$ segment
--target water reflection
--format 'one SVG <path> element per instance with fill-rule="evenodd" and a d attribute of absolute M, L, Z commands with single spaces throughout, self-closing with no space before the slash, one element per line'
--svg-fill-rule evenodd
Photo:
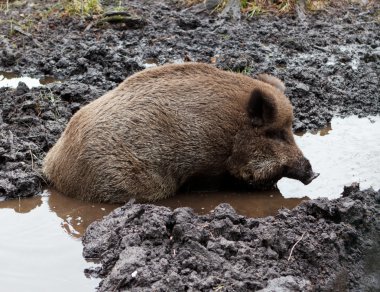
<path fill-rule="evenodd" d="M 113 210 L 122 205 L 118 204 L 97 204 L 85 202 L 64 196 L 53 190 L 50 190 L 51 195 L 48 201 L 49 208 L 59 217 L 63 220 L 61 224 L 62 228 L 69 234 L 74 237 L 81 237 L 84 233 L 88 226 L 88 225 L 97 220 L 108 214 Z"/>
<path fill-rule="evenodd" d="M 44 209 L 49 212 L 48 215 L 52 216 L 57 215 L 61 220 L 60 225 L 65 232 L 74 238 L 78 238 L 82 236 L 88 225 L 108 214 L 121 205 L 115 204 L 98 204 L 90 203 L 67 197 L 53 190 L 50 190 L 41 196 L 35 196 L 31 198 L 10 200 L 0 202 L 0 209 L 12 209 L 18 213 L 27 213 L 43 205 Z"/>
<path fill-rule="evenodd" d="M 15 212 L 20 213 L 27 213 L 38 207 L 42 205 L 43 201 L 41 196 L 35 196 L 35 197 L 24 199 L 19 199 L 3 201 L 0 202 L 0 209 L 13 209 Z"/>

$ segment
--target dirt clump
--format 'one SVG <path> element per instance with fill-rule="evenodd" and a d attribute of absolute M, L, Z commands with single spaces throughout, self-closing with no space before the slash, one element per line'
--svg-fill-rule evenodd
<path fill-rule="evenodd" d="M 380 226 L 380 191 L 376 192 L 371 189 L 363 191 L 352 189 L 348 196 L 334 200 L 320 199 L 305 202 L 293 210 L 281 209 L 276 216 L 256 219 L 240 216 L 227 204 L 221 204 L 210 214 L 201 216 L 194 214 L 190 208 L 178 208 L 173 211 L 165 207 L 129 203 L 117 209 L 101 220 L 90 225 L 83 238 L 84 257 L 101 260 L 101 267 L 88 270 L 88 273 L 101 277 L 100 291 L 118 291 L 134 289 L 141 291 L 168 291 L 168 287 L 172 290 L 181 291 L 187 290 L 206 291 L 217 289 L 224 291 L 271 291 L 270 287 L 281 287 L 286 291 L 335 291 L 338 286 L 344 290 L 359 291 L 375 289 L 380 270 L 373 265 L 367 255 L 379 252 L 378 230 Z"/>

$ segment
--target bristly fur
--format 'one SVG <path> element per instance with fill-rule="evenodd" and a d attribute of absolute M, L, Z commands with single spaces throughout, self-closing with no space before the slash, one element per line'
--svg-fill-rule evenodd
<path fill-rule="evenodd" d="M 273 86 L 283 93 L 284 93 L 286 88 L 285 87 L 284 83 L 279 79 L 273 76 L 266 74 L 259 74 L 256 78 L 261 81 L 265 82 Z"/>

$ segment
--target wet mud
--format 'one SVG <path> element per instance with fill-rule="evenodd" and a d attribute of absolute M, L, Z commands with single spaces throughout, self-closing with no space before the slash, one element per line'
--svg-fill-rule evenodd
<path fill-rule="evenodd" d="M 294 131 L 324 127 L 334 115 L 375 115 L 380 113 L 379 79 L 380 49 L 379 23 L 377 19 L 378 2 L 371 6 L 350 5 L 343 7 L 333 7 L 326 11 L 307 15 L 304 20 L 295 15 L 266 15 L 234 21 L 217 15 L 212 15 L 198 6 L 186 9 L 169 1 L 156 1 L 147 3 L 138 1 L 120 1 L 134 14 L 145 20 L 146 25 L 129 28 L 121 27 L 116 24 L 108 24 L 101 27 L 93 25 L 97 20 L 90 18 L 82 19 L 53 14 L 42 17 L 40 12 L 52 8 L 44 1 L 25 1 L 13 9 L 0 11 L 0 16 L 4 21 L 0 23 L 0 71 L 41 79 L 49 76 L 62 81 L 37 88 L 30 89 L 22 83 L 16 88 L 0 88 L 1 103 L 0 114 L 0 194 L 10 198 L 35 195 L 40 189 L 41 179 L 38 175 L 42 157 L 58 138 L 72 114 L 85 104 L 113 88 L 131 74 L 152 65 L 188 61 L 210 62 L 223 69 L 236 71 L 251 75 L 264 72 L 273 74 L 283 79 L 287 87 L 286 92 L 295 107 Z M 9 20 L 23 22 L 22 14 L 29 16 L 31 33 L 26 35 L 13 30 Z M 111 11 L 116 4 L 111 1 L 104 8 Z"/>
<path fill-rule="evenodd" d="M 262 289 L 266 291 L 317 291 L 376 291 L 379 283 L 379 266 L 372 261 L 371 254 L 379 253 L 378 231 L 380 226 L 380 193 L 372 190 L 360 191 L 355 187 L 346 191 L 347 196 L 336 200 L 318 199 L 305 202 L 293 210 L 280 209 L 277 215 L 263 218 L 249 218 L 237 214 L 229 204 L 220 204 L 209 214 L 201 216 L 197 215 L 189 208 L 180 208 L 173 211 L 169 208 L 142 204 L 128 204 L 115 210 L 102 220 L 90 225 L 83 238 L 85 258 L 95 258 L 101 260 L 101 267 L 90 269 L 88 273 L 102 278 L 98 291 L 214 291 L 256 291 Z"/>
<path fill-rule="evenodd" d="M 379 72 L 380 68 L 379 2 L 367 7 L 348 3 L 343 7 L 335 6 L 321 12 L 309 13 L 303 19 L 296 15 L 263 15 L 238 21 L 209 13 L 199 6 L 185 8 L 171 1 L 121 1 L 132 12 L 145 21 L 131 27 L 112 24 L 97 26 L 95 17 L 77 18 L 54 14 L 48 1 L 17 1 L 18 5 L 7 12 L 0 10 L 0 69 L 2 80 L 28 76 L 39 81 L 42 86 L 33 87 L 21 82 L 14 88 L 0 86 L 0 197 L 8 199 L 20 199 L 41 193 L 45 183 L 40 175 L 41 160 L 58 138 L 72 115 L 80 108 L 114 87 L 130 75 L 147 67 L 168 63 L 191 61 L 211 63 L 220 68 L 250 75 L 265 72 L 278 76 L 285 81 L 287 94 L 293 103 L 295 112 L 294 131 L 299 132 L 322 128 L 329 124 L 335 116 L 375 116 L 380 114 Z M 88 274 L 102 277 L 100 291 L 137 289 L 151 291 L 151 287 L 164 291 L 169 287 L 185 290 L 249 291 L 279 287 L 293 291 L 330 290 L 376 291 L 379 286 L 379 248 L 379 193 L 370 189 L 363 191 L 352 191 L 349 197 L 329 201 L 322 199 L 305 202 L 292 211 L 281 209 L 277 215 L 256 219 L 237 214 L 229 205 L 220 205 L 210 214 L 198 215 L 185 207 L 174 211 L 165 207 L 141 204 L 127 205 L 116 210 L 105 219 L 90 226 L 84 238 L 85 256 L 100 259 L 103 266 L 87 270 Z M 173 208 L 188 205 L 187 201 L 180 198 L 162 204 Z M 24 24 L 31 23 L 27 34 L 12 30 L 13 23 Z M 250 216 L 262 216 L 245 212 L 241 204 L 226 200 L 240 213 Z M 120 1 L 104 1 L 107 9 L 112 10 Z M 357 163 L 359 180 L 353 177 L 352 181 L 360 180 L 365 164 Z M 66 202 L 59 202 L 57 208 L 75 208 Z M 313 193 L 313 197 L 327 195 L 322 189 Z M 197 211 L 201 214 L 208 206 L 200 204 Z M 216 199 L 208 208 L 213 209 L 220 202 Z M 332 196 L 338 197 L 342 190 L 341 186 Z M 257 202 L 246 200 L 247 205 Z M 281 202 L 289 209 L 294 207 Z"/>

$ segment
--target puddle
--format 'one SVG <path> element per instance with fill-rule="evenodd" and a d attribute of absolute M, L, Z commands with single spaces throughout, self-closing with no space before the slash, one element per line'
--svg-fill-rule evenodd
<path fill-rule="evenodd" d="M 315 171 L 320 173 L 320 176 L 309 185 L 305 186 L 301 183 L 297 181 L 285 178 L 278 181 L 278 187 L 280 191 L 285 198 L 294 197 L 302 197 L 306 196 L 312 199 L 319 197 L 327 197 L 331 199 L 339 197 L 343 189 L 344 185 L 350 184 L 355 181 L 360 183 L 361 189 L 372 187 L 377 191 L 380 187 L 380 116 L 365 118 L 359 118 L 355 116 L 344 118 L 334 118 L 329 126 L 315 133 L 307 133 L 301 136 L 296 136 L 296 140 L 305 155 L 310 161 Z"/>
<path fill-rule="evenodd" d="M 107 214 L 119 205 L 93 204 L 69 198 L 52 191 L 50 195 L 46 192 L 42 196 L 26 199 L 0 202 L 0 257 L 1 261 L 0 274 L 2 288 L 6 291 L 94 291 L 100 280 L 86 278 L 83 271 L 87 267 L 91 265 L 83 259 L 80 238 L 89 224 Z M 295 180 L 283 179 L 278 183 L 279 191 L 255 192 L 240 192 L 222 191 L 182 193 L 170 198 L 156 202 L 156 204 L 173 208 L 186 206 L 193 208 L 196 213 L 204 214 L 215 208 L 218 204 L 227 202 L 233 206 L 238 213 L 251 217 L 262 217 L 276 214 L 277 210 L 282 207 L 292 209 L 305 199 L 323 196 L 332 199 L 340 196 L 344 185 L 359 181 L 362 189 L 372 186 L 376 189 L 380 188 L 380 116 L 368 118 L 351 117 L 347 118 L 334 118 L 329 126 L 314 133 L 307 133 L 296 137 L 297 142 L 316 170 L 322 174 L 307 187 Z"/>
<path fill-rule="evenodd" d="M 89 224 L 109 213 L 120 205 L 98 204 L 88 203 L 66 197 L 55 192 L 46 192 L 41 196 L 19 200 L 4 201 L 0 202 L 0 257 L 1 261 L 0 270 L 1 287 L 6 291 L 94 291 L 100 280 L 85 277 L 84 269 L 95 264 L 86 262 L 82 256 L 82 245 L 80 239 Z M 197 193 L 182 193 L 168 199 L 157 202 L 156 204 L 174 208 L 185 206 L 191 206 L 197 213 L 205 214 L 221 203 L 228 202 L 241 214 L 256 217 L 262 217 L 275 214 L 280 207 L 293 208 L 306 198 L 284 199 L 278 191 L 258 193 L 233 193 L 229 192 Z"/>
<path fill-rule="evenodd" d="M 50 196 L 37 196 L 29 199 L 6 201 L 0 202 L 0 256 L 1 262 L 0 269 L 1 291 L 94 291 L 100 280 L 87 278 L 83 272 L 85 268 L 94 265 L 85 261 L 82 256 L 82 245 L 79 238 L 90 223 L 103 217 L 119 205 L 91 204 L 68 198 L 53 192 Z"/>
<path fill-rule="evenodd" d="M 56 82 L 60 82 L 60 81 L 50 76 L 46 76 L 40 79 L 32 78 L 30 77 L 20 76 L 12 72 L 4 72 L 0 71 L 0 88 L 2 87 L 6 87 L 17 88 L 19 82 L 23 82 L 30 88 L 38 87 L 43 86 L 50 83 Z"/>

